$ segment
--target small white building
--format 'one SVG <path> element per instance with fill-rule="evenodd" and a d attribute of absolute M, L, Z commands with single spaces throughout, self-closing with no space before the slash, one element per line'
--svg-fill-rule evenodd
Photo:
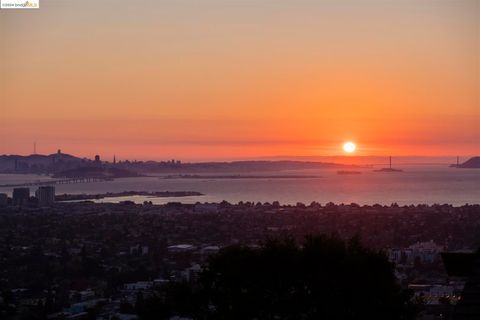
<path fill-rule="evenodd" d="M 124 289 L 130 291 L 146 290 L 152 288 L 153 286 L 153 281 L 141 281 L 133 283 L 128 283 L 124 285 Z"/>
<path fill-rule="evenodd" d="M 175 245 L 172 245 L 167 248 L 169 253 L 181 253 L 188 252 L 192 251 L 196 249 L 196 247 L 190 244 L 179 244 Z"/>

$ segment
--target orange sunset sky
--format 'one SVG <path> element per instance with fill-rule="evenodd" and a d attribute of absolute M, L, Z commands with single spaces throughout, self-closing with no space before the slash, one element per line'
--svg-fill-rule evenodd
<path fill-rule="evenodd" d="M 160 159 L 205 160 L 250 158 L 274 156 L 330 156 L 342 153 L 341 144 L 349 139 L 358 143 L 357 155 L 480 155 L 480 0 L 474 0 L 192 0 L 146 1 L 40 0 L 40 10 L 0 10 L 0 154 L 31 154 L 36 140 L 38 153 L 54 153 L 58 148 L 67 153 L 89 157 L 99 153 L 106 159 L 116 154 L 119 159 Z"/>

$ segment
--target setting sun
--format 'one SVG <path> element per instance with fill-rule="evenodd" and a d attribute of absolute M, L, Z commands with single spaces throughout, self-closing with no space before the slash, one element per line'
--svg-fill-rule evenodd
<path fill-rule="evenodd" d="M 356 144 L 352 142 L 345 142 L 343 145 L 343 150 L 348 153 L 351 153 L 355 151 L 356 149 Z"/>

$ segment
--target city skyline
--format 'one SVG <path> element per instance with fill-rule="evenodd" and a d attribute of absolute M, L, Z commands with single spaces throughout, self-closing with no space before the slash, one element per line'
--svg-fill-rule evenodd
<path fill-rule="evenodd" d="M 91 152 L 84 154 L 76 154 L 64 149 L 48 150 L 41 150 L 37 152 L 36 147 L 28 152 L 16 154 L 0 154 L 0 157 L 15 157 L 26 158 L 34 156 L 52 156 L 59 153 L 72 156 L 78 159 L 83 159 L 93 161 L 98 157 L 105 163 L 118 163 L 124 161 L 128 161 L 132 162 L 137 161 L 169 162 L 176 161 L 191 163 L 214 162 L 261 161 L 269 161 L 273 162 L 280 161 L 319 162 L 331 162 L 341 164 L 368 165 L 371 164 L 386 164 L 392 156 L 387 154 L 379 155 L 358 155 L 356 150 L 349 152 L 343 150 L 344 146 L 340 145 L 337 154 L 327 155 L 307 155 L 303 156 L 295 155 L 246 156 L 208 158 L 196 157 L 178 158 L 180 157 L 159 155 L 155 157 L 148 156 L 142 157 L 130 156 L 120 157 L 118 153 L 112 154 L 107 154 Z M 473 158 L 478 158 L 476 154 L 468 155 L 454 155 L 453 153 L 449 155 L 431 155 L 427 156 L 411 155 L 402 155 L 394 156 L 397 163 L 408 164 L 453 164 L 457 162 L 462 163 Z"/>

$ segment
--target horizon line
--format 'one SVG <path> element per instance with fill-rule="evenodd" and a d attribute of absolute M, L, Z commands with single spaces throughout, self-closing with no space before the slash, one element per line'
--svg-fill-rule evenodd
<path fill-rule="evenodd" d="M 266 156 L 244 157 L 222 157 L 189 159 L 185 160 L 171 156 L 170 157 L 166 156 L 162 158 L 155 157 L 151 158 L 138 157 L 140 158 L 120 157 L 118 154 L 114 154 L 107 158 L 117 157 L 117 161 L 141 161 L 145 162 L 149 161 L 162 162 L 174 160 L 179 160 L 185 163 L 219 162 L 252 161 L 314 161 L 322 159 L 340 159 L 361 160 L 386 158 L 390 157 L 397 158 L 404 160 L 408 158 L 412 159 L 442 159 L 442 162 L 434 162 L 429 164 L 449 164 L 451 163 L 446 161 L 450 158 L 456 162 L 457 157 L 469 159 L 478 155 L 387 155 L 344 155 L 340 154 L 332 155 L 278 155 Z M 19 156 L 23 157 L 36 156 L 47 156 L 57 154 L 56 152 L 52 153 L 9 154 L 7 153 L 0 154 L 0 156 Z M 61 154 L 73 156 L 82 159 L 93 159 L 96 154 L 92 154 L 91 157 L 62 152 Z M 101 160 L 105 162 L 113 162 L 109 160 Z M 422 162 L 418 164 L 426 164 L 428 163 Z M 407 163 L 411 165 L 415 163 Z M 100 157 L 102 158 L 102 156 L 99 152 Z"/>

